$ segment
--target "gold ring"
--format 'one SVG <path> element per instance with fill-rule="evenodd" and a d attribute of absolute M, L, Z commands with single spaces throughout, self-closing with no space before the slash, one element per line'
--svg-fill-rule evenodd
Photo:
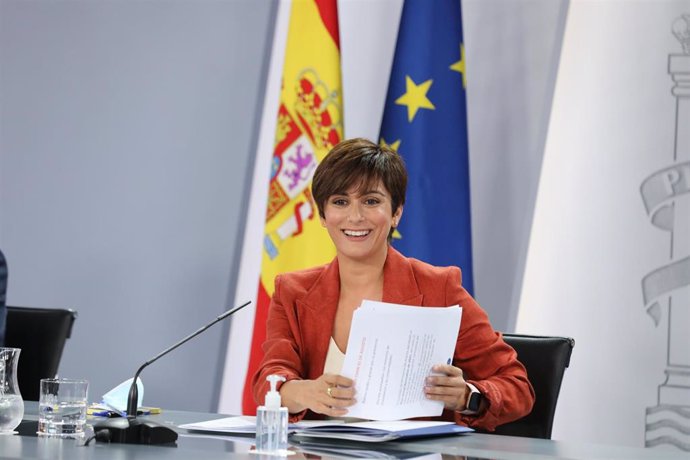
<path fill-rule="evenodd" d="M 327 393 L 330 398 L 333 398 L 332 391 L 333 387 L 329 386 L 326 391 Z"/>

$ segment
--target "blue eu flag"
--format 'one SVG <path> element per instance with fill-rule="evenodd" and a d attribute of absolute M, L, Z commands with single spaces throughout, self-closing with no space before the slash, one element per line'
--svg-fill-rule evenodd
<path fill-rule="evenodd" d="M 460 0 L 405 0 L 403 8 L 392 70 L 388 88 L 380 141 L 395 149 L 405 160 L 409 175 L 407 197 L 402 220 L 392 244 L 404 254 L 438 266 L 457 265 L 463 271 L 463 286 L 471 293 L 473 288 L 469 173 L 468 156 L 465 65 Z"/>

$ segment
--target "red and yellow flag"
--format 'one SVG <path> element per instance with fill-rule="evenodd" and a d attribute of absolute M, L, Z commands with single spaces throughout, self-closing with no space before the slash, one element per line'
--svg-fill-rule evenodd
<path fill-rule="evenodd" d="M 335 256 L 335 249 L 326 232 L 320 225 L 318 212 L 310 191 L 311 179 L 318 163 L 334 145 L 342 139 L 343 129 L 339 34 L 336 0 L 294 0 L 291 9 L 274 148 L 271 168 L 261 270 L 250 355 L 243 394 L 243 414 L 254 414 L 256 410 L 251 391 L 251 380 L 263 356 L 261 347 L 266 335 L 265 327 L 270 299 L 273 293 L 275 276 L 281 273 L 305 268 L 329 262 Z"/>

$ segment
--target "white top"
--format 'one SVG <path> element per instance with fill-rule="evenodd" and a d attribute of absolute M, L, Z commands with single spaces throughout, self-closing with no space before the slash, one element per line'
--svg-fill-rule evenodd
<path fill-rule="evenodd" d="M 340 374 L 344 363 L 345 355 L 340 349 L 332 337 L 331 336 L 330 340 L 324 367 L 324 373 L 336 374 Z"/>
<path fill-rule="evenodd" d="M 340 374 L 345 358 L 345 354 L 340 349 L 332 337 L 331 336 L 324 366 L 324 373 L 336 374 Z M 346 422 L 353 422 L 362 421 L 365 419 L 350 417 L 333 417 L 327 416 L 326 420 L 342 420 Z"/>

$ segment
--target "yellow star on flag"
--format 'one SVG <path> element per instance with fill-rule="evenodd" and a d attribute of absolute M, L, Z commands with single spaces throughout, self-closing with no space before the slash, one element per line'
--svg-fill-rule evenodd
<path fill-rule="evenodd" d="M 412 122 L 418 110 L 422 108 L 434 110 L 435 106 L 431 102 L 426 95 L 433 81 L 434 80 L 430 79 L 418 85 L 408 76 L 406 76 L 406 93 L 404 94 L 395 101 L 395 104 L 407 106 L 408 112 L 408 121 Z"/>
<path fill-rule="evenodd" d="M 394 142 L 389 144 L 390 143 L 386 142 L 384 138 L 381 138 L 380 141 L 379 145 L 383 147 L 387 147 L 396 152 L 398 152 L 398 149 L 401 143 L 400 139 L 395 141 Z"/>
<path fill-rule="evenodd" d="M 449 68 L 462 74 L 463 88 L 466 88 L 465 60 L 464 44 L 460 43 L 460 60 L 452 64 Z"/>

